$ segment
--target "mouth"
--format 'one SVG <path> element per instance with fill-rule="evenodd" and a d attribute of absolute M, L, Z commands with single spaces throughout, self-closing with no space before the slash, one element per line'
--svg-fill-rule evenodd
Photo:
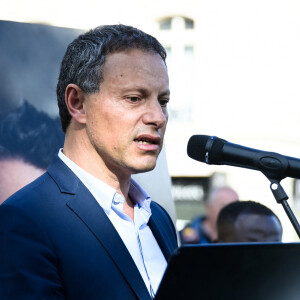
<path fill-rule="evenodd" d="M 140 136 L 139 136 L 135 139 L 134 140 L 137 144 L 146 145 L 159 145 L 160 143 L 160 139 L 161 141 L 160 137 L 153 136 L 147 135 L 142 135 Z"/>

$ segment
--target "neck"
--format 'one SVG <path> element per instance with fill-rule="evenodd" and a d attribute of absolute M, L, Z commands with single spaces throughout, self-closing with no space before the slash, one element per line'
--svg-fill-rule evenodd
<path fill-rule="evenodd" d="M 126 199 L 128 198 L 128 194 L 130 186 L 131 177 L 129 173 L 127 174 L 122 174 L 119 170 L 115 171 L 109 168 L 102 158 L 95 149 L 90 143 L 86 135 L 85 129 L 80 129 L 67 131 L 64 144 L 63 153 L 70 159 L 80 167 L 87 172 L 93 176 L 104 182 L 113 188 Z"/>

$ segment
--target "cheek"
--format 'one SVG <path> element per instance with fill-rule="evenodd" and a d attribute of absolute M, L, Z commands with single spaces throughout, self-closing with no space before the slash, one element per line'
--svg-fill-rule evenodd
<path fill-rule="evenodd" d="M 117 120 L 117 118 L 109 111 L 104 110 L 102 107 L 95 106 L 88 111 L 87 116 L 87 126 L 89 126 L 93 131 L 102 132 L 102 134 L 104 134 L 111 129 L 114 124 Z"/>

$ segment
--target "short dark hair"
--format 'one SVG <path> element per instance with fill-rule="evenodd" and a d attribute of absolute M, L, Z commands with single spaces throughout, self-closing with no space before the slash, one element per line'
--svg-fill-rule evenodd
<path fill-rule="evenodd" d="M 231 203 L 225 206 L 220 212 L 218 218 L 218 224 L 225 223 L 223 222 L 230 223 L 235 223 L 235 222 L 240 215 L 245 214 L 253 214 L 270 216 L 274 216 L 278 219 L 279 223 L 280 221 L 276 215 L 272 210 L 260 203 L 253 201 L 239 201 L 237 202 Z"/>
<path fill-rule="evenodd" d="M 234 230 L 234 226 L 237 219 L 240 215 L 251 214 L 261 215 L 268 216 L 274 216 L 278 221 L 281 224 L 280 220 L 274 212 L 263 204 L 253 201 L 237 201 L 239 202 L 234 202 L 227 205 L 221 210 L 218 216 L 217 223 L 217 227 L 219 235 L 223 235 L 223 232 L 230 232 Z"/>
<path fill-rule="evenodd" d="M 100 85 L 103 79 L 102 74 L 102 67 L 105 61 L 106 56 L 113 53 L 123 51 L 130 49 L 140 49 L 144 51 L 156 53 L 160 55 L 164 62 L 166 58 L 166 52 L 163 46 L 152 36 L 136 28 L 120 24 L 121 25 L 110 25 L 100 26 L 85 33 L 80 35 L 68 46 L 60 67 L 60 73 L 56 91 L 60 117 L 63 131 L 66 132 L 71 120 L 71 116 L 65 103 L 65 91 L 68 84 L 75 84 L 86 93 L 94 93 L 99 91 Z"/>
<path fill-rule="evenodd" d="M 0 159 L 21 159 L 24 161 L 42 169 L 46 169 L 54 157 L 54 154 L 58 152 L 59 148 L 63 146 L 64 136 L 63 132 L 60 127 L 60 123 L 59 118 L 51 118 L 45 113 L 38 110 L 26 101 L 25 101 L 20 106 L 5 116 L 0 117 Z"/>

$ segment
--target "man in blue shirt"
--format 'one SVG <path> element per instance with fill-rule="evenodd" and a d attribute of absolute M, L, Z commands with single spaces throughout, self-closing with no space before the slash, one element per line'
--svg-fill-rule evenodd
<path fill-rule="evenodd" d="M 238 201 L 239 197 L 236 191 L 231 188 L 227 186 L 224 186 L 212 189 L 208 194 L 207 198 L 204 203 L 205 211 L 205 215 L 196 216 L 192 219 L 190 223 L 186 225 L 184 229 L 180 231 L 180 237 L 182 244 L 207 244 L 215 242 L 217 239 L 217 221 L 218 215 L 221 209 L 225 206 L 233 202 Z"/>

